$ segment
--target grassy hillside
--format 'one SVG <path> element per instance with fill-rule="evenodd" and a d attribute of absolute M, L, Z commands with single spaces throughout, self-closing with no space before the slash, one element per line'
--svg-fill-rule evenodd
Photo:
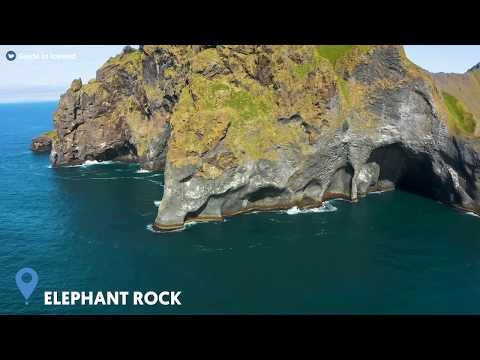
<path fill-rule="evenodd" d="M 462 130 L 468 133 L 473 128 L 472 121 L 476 122 L 480 120 L 480 71 L 476 70 L 461 74 L 445 73 L 431 74 L 437 86 L 444 94 L 444 99 L 451 113 L 453 113 L 456 119 L 462 119 L 460 115 L 461 111 L 455 104 L 460 104 L 460 107 L 464 109 L 464 112 L 471 115 L 473 119 L 473 121 L 469 115 L 463 118 L 465 122 L 463 124 Z M 480 126 L 474 131 L 475 135 L 480 136 Z"/>
<path fill-rule="evenodd" d="M 442 94 L 450 114 L 455 123 L 456 127 L 468 134 L 474 134 L 476 126 L 476 122 L 472 113 L 468 112 L 464 104 L 460 101 L 454 96 L 444 91 L 443 90 Z"/>
<path fill-rule="evenodd" d="M 331 64 L 335 66 L 337 60 L 343 56 L 355 46 L 352 45 L 319 45 L 315 47 L 318 55 L 327 59 Z"/>
<path fill-rule="evenodd" d="M 338 61 L 354 49 L 360 52 L 364 52 L 373 47 L 369 45 L 316 45 L 316 51 L 317 55 L 326 59 L 334 66 L 336 66 Z"/>

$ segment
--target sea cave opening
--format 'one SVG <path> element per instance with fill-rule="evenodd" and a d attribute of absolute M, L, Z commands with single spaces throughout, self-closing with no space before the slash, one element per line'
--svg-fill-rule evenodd
<path fill-rule="evenodd" d="M 272 186 L 266 186 L 261 188 L 260 188 L 251 193 L 248 194 L 246 198 L 250 203 L 254 203 L 262 200 L 266 200 L 271 198 L 275 198 L 281 195 L 284 191 L 284 189 L 280 189 L 276 187 Z"/>
<path fill-rule="evenodd" d="M 433 169 L 432 160 L 427 153 L 414 152 L 399 143 L 388 145 L 373 150 L 368 161 L 377 163 L 380 167 L 379 182 L 381 186 L 386 188 L 390 187 L 437 200 L 448 202 L 452 200 L 447 198 L 448 191 L 446 191 L 444 181 Z"/>
<path fill-rule="evenodd" d="M 88 159 L 91 160 L 103 161 L 118 160 L 133 160 L 137 159 L 137 150 L 135 146 L 129 142 L 125 142 L 125 143 L 119 146 L 108 148 L 103 152 L 97 155 L 96 155 L 94 159 Z"/>

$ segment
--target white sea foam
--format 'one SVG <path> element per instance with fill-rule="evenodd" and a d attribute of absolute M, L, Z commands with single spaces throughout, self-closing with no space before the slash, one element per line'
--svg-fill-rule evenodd
<path fill-rule="evenodd" d="M 152 224 L 148 224 L 146 227 L 147 230 L 154 233 L 163 233 L 162 231 L 156 230 L 154 229 Z"/>
<path fill-rule="evenodd" d="M 322 206 L 315 208 L 305 209 L 301 209 L 296 206 L 293 207 L 285 211 L 284 212 L 289 215 L 295 215 L 305 213 L 314 213 L 333 212 L 339 210 L 329 202 L 325 202 Z"/>
<path fill-rule="evenodd" d="M 144 169 L 140 169 L 135 172 L 139 174 L 145 173 L 149 173 L 152 171 Z"/>
<path fill-rule="evenodd" d="M 106 165 L 114 163 L 114 161 L 104 161 L 90 160 L 86 160 L 84 163 L 76 165 L 69 165 L 64 167 L 86 167 L 94 165 Z"/>
<path fill-rule="evenodd" d="M 293 207 L 285 211 L 286 214 L 291 215 L 295 215 L 301 213 L 302 210 L 301 210 L 296 206 Z"/>
<path fill-rule="evenodd" d="M 111 164 L 114 162 L 112 161 L 100 161 L 100 162 L 96 160 L 87 160 L 81 165 L 85 166 L 98 165 L 104 165 Z"/>
<path fill-rule="evenodd" d="M 141 180 L 145 180 L 151 182 L 160 186 L 160 187 L 164 187 L 164 184 L 161 182 L 149 179 L 140 178 Z"/>
<path fill-rule="evenodd" d="M 114 180 L 125 179 L 129 179 L 129 177 L 89 177 L 88 180 Z M 84 174 L 80 175 L 83 176 L 84 176 Z"/>
<path fill-rule="evenodd" d="M 465 214 L 476 217 L 480 217 L 480 215 L 477 214 L 473 212 L 466 212 Z"/>
<path fill-rule="evenodd" d="M 199 223 L 195 221 L 189 221 L 184 224 L 184 228 L 187 228 L 197 224 Z"/>
<path fill-rule="evenodd" d="M 183 227 L 177 229 L 169 230 L 161 231 L 163 230 L 156 230 L 154 229 L 152 224 L 148 224 L 146 227 L 147 230 L 154 233 L 164 233 L 179 232 L 184 230 L 194 225 L 198 224 L 198 222 L 192 221 L 187 221 L 183 226 Z"/>
<path fill-rule="evenodd" d="M 154 201 L 154 205 L 157 207 L 159 207 L 161 202 L 159 199 L 158 201 Z"/>
<path fill-rule="evenodd" d="M 352 203 L 352 200 L 346 198 L 340 197 L 336 198 L 328 201 L 331 203 L 336 202 L 343 202 Z"/>

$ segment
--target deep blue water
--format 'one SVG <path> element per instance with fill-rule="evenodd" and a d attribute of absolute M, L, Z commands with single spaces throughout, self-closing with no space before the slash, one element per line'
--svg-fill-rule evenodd
<path fill-rule="evenodd" d="M 0 190 L 0 314 L 47 313 L 51 314 L 132 313 L 274 313 L 278 314 L 307 313 L 480 313 L 480 219 L 418 196 L 398 191 L 371 195 L 356 204 L 333 200 L 325 211 L 291 215 L 284 213 L 261 213 L 233 217 L 222 223 L 197 224 L 177 233 L 155 234 L 146 229 L 156 216 L 154 201 L 162 199 L 162 173 L 138 173 L 138 166 L 119 163 L 51 169 L 47 155 L 32 154 L 29 149 L 31 138 L 52 128 L 52 115 L 57 103 L 32 104 L 0 105 Z M 127 290 L 181 290 L 182 307 L 93 307 L 43 306 L 44 290 Z M 36 269 L 40 278 L 38 287 L 26 305 L 15 283 L 15 273 L 26 266 Z"/>

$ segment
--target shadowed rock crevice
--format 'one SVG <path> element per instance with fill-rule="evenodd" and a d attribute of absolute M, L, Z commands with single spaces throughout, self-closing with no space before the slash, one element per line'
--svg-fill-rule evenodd
<path fill-rule="evenodd" d="M 263 200 L 266 200 L 278 197 L 284 192 L 284 189 L 279 188 L 272 186 L 266 186 L 268 187 L 263 187 L 253 192 L 248 194 L 245 198 L 250 203 L 254 204 Z"/>
<path fill-rule="evenodd" d="M 133 161 L 131 162 L 137 161 L 137 153 L 136 149 L 134 145 L 128 142 L 120 146 L 106 149 L 104 152 L 94 155 L 96 156 L 90 155 L 86 155 L 87 160 L 110 161 L 110 160 L 123 161 Z"/>
<path fill-rule="evenodd" d="M 441 151 L 439 153 L 443 161 L 451 167 L 455 169 L 463 183 L 462 185 L 469 196 L 473 199 L 478 200 L 478 186 L 477 182 L 480 177 L 480 161 L 477 154 L 470 148 L 465 146 L 463 142 L 459 141 L 454 137 L 452 140 L 452 147 L 456 150 L 449 153 Z"/>
<path fill-rule="evenodd" d="M 301 191 L 301 195 L 305 198 L 305 200 L 313 203 L 315 202 L 317 203 L 321 201 L 323 196 L 324 189 L 322 185 L 322 182 L 318 179 L 311 179 L 305 186 Z"/>
<path fill-rule="evenodd" d="M 455 191 L 449 178 L 443 177 L 434 168 L 434 161 L 429 154 L 423 153 L 416 153 L 399 143 L 397 143 L 375 149 L 372 153 L 368 161 L 378 164 L 380 169 L 378 185 L 380 190 L 391 189 L 397 189 L 410 192 L 433 199 L 449 203 L 455 203 L 461 200 Z"/>
<path fill-rule="evenodd" d="M 332 177 L 325 193 L 325 198 L 328 199 L 328 198 L 343 197 L 350 199 L 352 198 L 352 182 L 354 174 L 354 167 L 349 163 L 337 169 Z"/>
<path fill-rule="evenodd" d="M 193 211 L 188 212 L 185 216 L 183 221 L 185 222 L 199 218 L 207 207 L 208 203 L 208 201 L 207 200 L 204 204 L 197 209 Z"/>

